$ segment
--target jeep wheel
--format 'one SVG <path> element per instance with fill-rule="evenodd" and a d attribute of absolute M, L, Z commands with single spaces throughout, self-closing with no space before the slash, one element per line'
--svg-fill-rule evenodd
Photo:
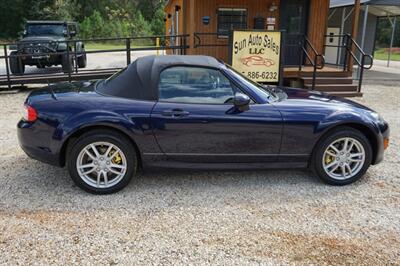
<path fill-rule="evenodd" d="M 62 71 L 65 73 L 69 73 L 73 71 L 74 67 L 74 61 L 72 56 L 68 56 L 65 54 L 63 55 L 62 56 Z"/>
<path fill-rule="evenodd" d="M 87 65 L 87 56 L 85 50 L 83 50 L 81 55 L 77 58 L 77 64 L 79 68 L 85 68 Z"/>
<path fill-rule="evenodd" d="M 17 53 L 16 51 L 12 51 L 9 58 L 10 69 L 13 75 L 21 75 L 23 74 L 25 70 L 25 66 L 22 61 L 18 56 L 17 58 Z"/>

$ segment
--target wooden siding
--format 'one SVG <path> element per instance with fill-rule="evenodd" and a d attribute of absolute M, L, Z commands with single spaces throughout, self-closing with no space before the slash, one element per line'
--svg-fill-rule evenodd
<path fill-rule="evenodd" d="M 217 33 L 217 12 L 218 8 L 247 8 L 247 23 L 248 29 L 254 28 L 254 17 L 261 16 L 265 18 L 270 17 L 276 17 L 276 22 L 275 29 L 280 29 L 279 19 L 280 17 L 280 12 L 279 8 L 275 12 L 270 12 L 269 8 L 273 3 L 280 8 L 280 1 L 286 0 L 209 0 L 205 1 L 193 0 L 170 0 L 166 8 L 166 13 L 173 14 L 175 5 L 181 5 L 183 10 L 180 13 L 180 34 L 190 34 L 188 54 L 199 54 L 210 55 L 225 61 L 228 60 L 228 47 L 204 47 L 194 48 L 194 32 L 207 33 Z M 329 12 L 329 0 L 310 0 L 308 23 L 308 36 L 311 42 L 321 54 L 324 52 L 324 47 L 327 19 Z M 228 44 L 228 39 L 224 38 L 218 38 L 215 36 L 209 36 L 207 37 L 202 37 L 202 43 L 209 44 L 220 44 L 218 45 Z M 209 25 L 202 24 L 202 16 L 209 16 L 211 19 Z M 166 21 L 167 33 L 170 26 L 170 19 Z"/>
<path fill-rule="evenodd" d="M 279 22 L 279 11 L 270 12 L 269 7 L 274 3 L 279 7 L 279 0 L 216 0 L 212 1 L 195 1 L 194 14 L 194 21 L 191 19 L 191 23 L 195 22 L 195 32 L 208 33 L 217 33 L 217 12 L 218 8 L 243 8 L 247 9 L 247 25 L 250 30 L 254 27 L 254 17 L 261 16 L 265 18 L 270 17 L 276 17 L 277 21 L 275 27 L 278 28 Z M 228 60 L 228 47 L 200 47 L 193 49 L 189 49 L 188 54 L 207 54 L 226 61 Z M 209 36 L 207 37 L 203 36 L 202 39 L 203 43 L 210 44 L 220 44 L 218 45 L 228 44 L 228 38 L 217 38 L 217 36 Z M 204 25 L 201 20 L 203 16 L 210 16 L 211 20 L 209 25 Z"/>
<path fill-rule="evenodd" d="M 180 34 L 184 34 L 186 31 L 185 24 L 186 16 L 184 16 L 184 11 L 186 10 L 186 6 L 184 6 L 184 1 L 187 2 L 184 0 L 170 0 L 166 6 L 164 10 L 166 14 L 166 16 L 171 15 L 171 18 L 167 18 L 166 23 L 166 35 L 170 35 L 170 31 L 172 22 L 172 19 L 175 19 L 175 6 L 179 6 L 181 7 L 181 11 L 179 13 L 179 32 L 174 35 Z"/>
<path fill-rule="evenodd" d="M 327 25 L 327 19 L 329 12 L 329 0 L 311 0 L 310 9 L 309 21 L 308 26 L 308 37 L 312 43 L 319 53 L 323 54 L 324 52 L 325 37 Z"/>

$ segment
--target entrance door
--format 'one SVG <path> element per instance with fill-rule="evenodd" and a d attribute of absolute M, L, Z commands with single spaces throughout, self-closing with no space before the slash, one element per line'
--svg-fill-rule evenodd
<path fill-rule="evenodd" d="M 300 56 L 299 55 L 299 42 L 303 36 L 307 34 L 307 21 L 309 9 L 309 0 L 282 0 L 281 3 L 281 29 L 286 31 L 285 45 L 284 58 L 284 65 L 288 66 L 299 65 Z"/>

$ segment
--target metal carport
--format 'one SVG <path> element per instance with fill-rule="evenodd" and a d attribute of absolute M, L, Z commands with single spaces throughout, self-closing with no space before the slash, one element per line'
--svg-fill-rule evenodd
<path fill-rule="evenodd" d="M 361 41 L 360 45 L 364 50 L 365 44 L 365 38 L 367 26 L 368 18 L 368 14 L 372 14 L 377 17 L 387 17 L 390 22 L 392 29 L 391 39 L 389 51 L 388 58 L 387 66 L 390 67 L 391 56 L 391 52 L 395 35 L 396 30 L 396 26 L 397 16 L 400 16 L 400 0 L 360 0 L 360 4 L 364 7 L 364 13 L 362 27 Z M 340 8 L 351 7 L 355 5 L 355 0 L 331 0 L 330 6 L 331 10 L 333 10 L 330 16 L 332 16 L 336 9 L 336 8 Z M 344 23 L 345 23 L 352 11 L 347 16 L 344 8 L 344 12 L 342 16 L 341 31 L 343 32 Z"/>

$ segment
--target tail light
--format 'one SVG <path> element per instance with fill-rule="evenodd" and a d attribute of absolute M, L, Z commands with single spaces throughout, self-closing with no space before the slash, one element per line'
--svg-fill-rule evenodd
<path fill-rule="evenodd" d="M 24 120 L 25 120 L 29 122 L 33 122 L 37 120 L 37 112 L 32 106 L 26 105 L 25 104 L 25 109 L 24 118 L 23 116 Z"/>

